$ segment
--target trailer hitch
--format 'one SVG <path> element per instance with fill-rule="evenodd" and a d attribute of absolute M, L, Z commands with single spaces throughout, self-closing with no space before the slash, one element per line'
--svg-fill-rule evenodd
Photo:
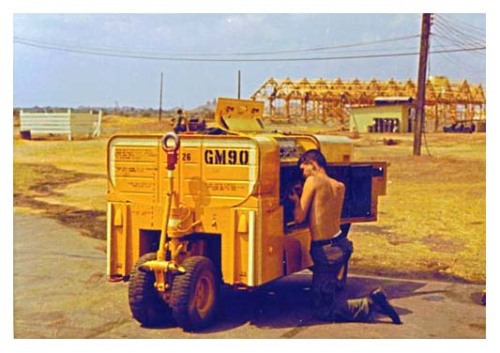
<path fill-rule="evenodd" d="M 178 135 L 173 132 L 166 133 L 161 141 L 162 147 L 166 154 L 166 164 L 168 184 L 168 191 L 166 195 L 166 206 L 163 213 L 162 226 L 159 244 L 157 252 L 157 259 L 153 261 L 148 261 L 138 268 L 144 272 L 153 271 L 155 274 L 155 286 L 158 291 L 163 292 L 167 289 L 166 278 L 166 273 L 180 274 L 185 273 L 185 269 L 174 261 L 172 260 L 167 261 L 166 257 L 168 233 L 168 227 L 172 206 L 172 202 L 174 194 L 174 186 L 173 182 L 174 176 L 174 172 L 178 158 L 178 152 L 180 145 L 180 141 Z M 175 259 L 176 255 L 171 258 Z M 180 251 L 180 248 L 176 252 Z"/>

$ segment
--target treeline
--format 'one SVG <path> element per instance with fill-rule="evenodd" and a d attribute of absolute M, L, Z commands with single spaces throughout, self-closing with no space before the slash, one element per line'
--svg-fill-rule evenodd
<path fill-rule="evenodd" d="M 71 112 L 80 113 L 87 113 L 90 111 L 96 112 L 100 110 L 103 115 L 116 115 L 128 117 L 159 117 L 159 109 L 147 108 L 125 107 L 91 107 L 87 106 L 71 107 L 35 106 L 33 107 L 15 107 L 13 110 L 13 117 L 18 119 L 20 110 L 43 113 L 64 112 L 71 108 Z M 177 116 L 177 111 L 182 110 L 189 117 L 198 117 L 207 120 L 213 119 L 215 108 L 215 100 L 190 110 L 185 110 L 179 107 L 164 109 L 163 108 L 161 113 L 162 117 L 172 117 Z"/>

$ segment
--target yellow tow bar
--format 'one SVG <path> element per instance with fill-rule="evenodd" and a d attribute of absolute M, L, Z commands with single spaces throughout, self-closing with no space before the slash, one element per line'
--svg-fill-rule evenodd
<path fill-rule="evenodd" d="M 174 172 L 178 156 L 178 150 L 180 146 L 180 141 L 178 135 L 173 132 L 168 132 L 162 139 L 162 149 L 166 152 L 167 158 L 166 166 L 168 183 L 169 185 L 167 194 L 166 207 L 164 210 L 163 219 L 163 226 L 161 232 L 159 245 L 157 253 L 157 260 L 153 261 L 149 261 L 140 266 L 139 270 L 144 271 L 153 271 L 155 274 L 155 286 L 158 291 L 164 292 L 166 289 L 166 272 L 179 273 L 185 273 L 185 269 L 173 261 L 166 261 L 167 235 L 168 224 L 170 216 L 174 191 L 173 190 L 173 184 Z"/>

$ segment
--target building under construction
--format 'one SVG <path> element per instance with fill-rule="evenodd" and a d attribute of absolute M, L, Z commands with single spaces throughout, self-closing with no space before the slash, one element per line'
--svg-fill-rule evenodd
<path fill-rule="evenodd" d="M 250 98 L 266 102 L 266 115 L 272 122 L 303 123 L 315 121 L 331 124 L 340 130 L 366 132 L 411 132 L 414 115 L 414 104 L 417 93 L 417 84 L 410 80 L 399 82 L 393 79 L 386 81 L 373 79 L 369 81 L 337 79 L 333 80 L 317 79 L 313 80 L 305 78 L 298 80 L 269 78 Z M 471 84 L 466 81 L 452 81 L 442 76 L 428 78 L 426 86 L 425 119 L 425 131 L 442 131 L 446 126 L 467 125 L 474 124 L 485 128 L 486 104 L 485 92 L 482 85 Z M 390 114 L 388 107 L 396 108 Z"/>

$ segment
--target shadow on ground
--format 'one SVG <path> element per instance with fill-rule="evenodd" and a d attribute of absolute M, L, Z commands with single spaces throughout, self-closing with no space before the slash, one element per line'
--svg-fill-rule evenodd
<path fill-rule="evenodd" d="M 227 288 L 223 290 L 219 317 L 214 325 L 200 333 L 210 333 L 229 330 L 247 323 L 262 328 L 292 328 L 294 329 L 285 333 L 287 339 L 301 331 L 301 327 L 306 327 L 324 324 L 324 322 L 316 320 L 312 315 L 311 274 L 308 270 L 284 278 L 251 292 L 234 290 Z M 349 277 L 349 284 L 339 295 L 339 300 L 344 299 L 357 298 L 367 295 L 373 289 L 379 286 L 383 287 L 389 298 L 397 298 L 418 295 L 429 295 L 442 293 L 442 291 L 415 293 L 426 284 L 422 283 L 402 280 L 366 278 L 368 277 Z M 405 315 L 411 313 L 411 311 L 395 307 L 403 320 Z M 380 322 L 389 323 L 385 319 Z"/>

